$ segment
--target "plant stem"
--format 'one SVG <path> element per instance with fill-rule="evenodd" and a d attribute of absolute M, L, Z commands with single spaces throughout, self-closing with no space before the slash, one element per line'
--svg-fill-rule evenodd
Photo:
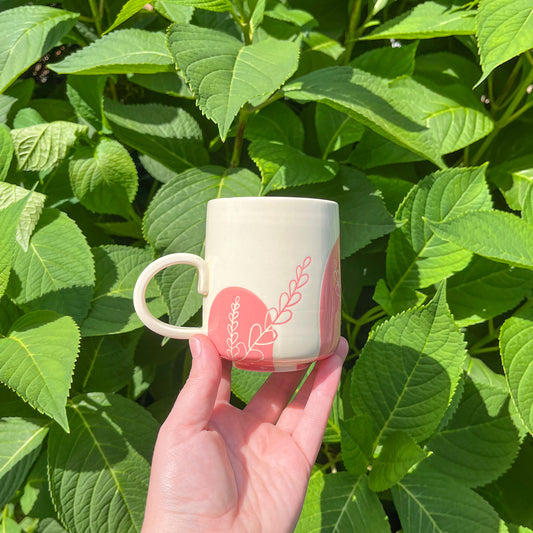
<path fill-rule="evenodd" d="M 95 25 L 98 35 L 101 35 L 102 33 L 101 17 L 98 10 L 96 3 L 96 0 L 89 0 L 90 7 L 94 20 Z"/>
<path fill-rule="evenodd" d="M 345 49 L 343 61 L 343 64 L 347 66 L 350 61 L 353 50 L 357 37 L 357 28 L 360 20 L 362 4 L 362 0 L 354 0 L 354 1 L 350 15 L 348 29 L 344 44 L 345 44 Z"/>
<path fill-rule="evenodd" d="M 241 109 L 239 113 L 239 118 L 236 136 L 235 138 L 233 150 L 230 163 L 230 168 L 234 168 L 239 166 L 242 149 L 244 132 L 249 115 L 249 105 L 245 104 Z"/>

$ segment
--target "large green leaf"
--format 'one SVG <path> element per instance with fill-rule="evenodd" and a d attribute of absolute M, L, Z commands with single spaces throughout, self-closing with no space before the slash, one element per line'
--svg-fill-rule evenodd
<path fill-rule="evenodd" d="M 346 166 L 341 166 L 336 178 L 328 183 L 306 186 L 302 186 L 290 191 L 291 195 L 325 198 L 335 201 L 339 204 L 341 257 L 345 258 L 367 245 L 373 240 L 390 233 L 396 226 L 392 217 L 387 211 L 383 202 L 375 188 L 361 172 Z"/>
<path fill-rule="evenodd" d="M 416 6 L 408 12 L 391 19 L 382 24 L 370 34 L 363 37 L 363 39 L 422 39 L 458 35 L 470 35 L 475 33 L 475 11 L 459 9 L 450 2 L 435 1 L 431 0 Z"/>
<path fill-rule="evenodd" d="M 298 115 L 287 105 L 281 102 L 276 102 L 267 106 L 248 120 L 244 133 L 244 137 L 251 141 L 261 140 L 274 141 L 286 144 L 298 149 L 303 149 L 304 139 L 304 127 Z"/>
<path fill-rule="evenodd" d="M 7 175 L 13 156 L 14 152 L 13 143 L 8 129 L 4 125 L 0 125 L 0 182 L 4 181 Z"/>
<path fill-rule="evenodd" d="M 81 332 L 84 337 L 127 332 L 142 327 L 142 323 L 135 313 L 132 298 L 135 283 L 142 270 L 154 259 L 150 251 L 123 245 L 106 245 L 93 249 L 95 262 L 96 280 L 93 296 L 88 315 L 81 325 Z M 146 294 L 146 298 L 150 311 L 158 317 L 166 312 L 166 307 L 161 297 L 161 293 L 155 284 L 151 284 Z"/>
<path fill-rule="evenodd" d="M 105 100 L 105 116 L 109 121 L 116 136 L 124 143 L 155 159 L 170 169 L 176 172 L 192 167 L 208 163 L 207 153 L 203 145 L 201 129 L 192 116 L 182 109 L 158 104 L 124 105 L 114 101 Z"/>
<path fill-rule="evenodd" d="M 533 6 L 530 0 L 514 0 L 510 3 L 506 0 L 484 0 L 480 2 L 476 19 L 477 37 L 483 75 L 480 81 L 486 78 L 497 66 L 522 53 L 533 47 L 533 17 L 532 12 Z"/>
<path fill-rule="evenodd" d="M 372 457 L 374 444 L 374 431 L 372 419 L 366 415 L 359 415 L 346 418 L 340 422 L 341 436 L 341 446 L 343 463 L 347 471 L 356 476 L 362 475 L 366 475 Z"/>
<path fill-rule="evenodd" d="M 355 367 L 351 385 L 351 398 L 355 413 L 370 416 L 374 422 L 375 432 L 374 447 L 384 438 L 394 431 L 403 431 L 419 442 L 429 437 L 438 426 L 449 404 L 460 376 L 465 355 L 465 345 L 462 334 L 454 323 L 445 300 L 445 292 L 441 287 L 433 301 L 426 306 L 407 311 L 378 326 L 366 344 Z"/>
<path fill-rule="evenodd" d="M 156 0 L 151 4 L 157 12 L 164 17 L 173 22 L 180 23 L 189 23 L 193 15 L 195 8 L 190 5 L 184 5 L 178 0 Z"/>
<path fill-rule="evenodd" d="M 67 83 L 66 92 L 69 100 L 79 116 L 94 127 L 99 132 L 104 129 L 103 122 L 103 94 L 107 79 L 106 75 L 80 76 L 71 74 L 67 76 Z"/>
<path fill-rule="evenodd" d="M 82 339 L 79 358 L 76 364 L 73 382 L 73 389 L 82 392 L 90 392 L 94 391 L 105 392 L 114 392 L 118 391 L 127 385 L 132 377 L 134 366 L 134 353 L 141 331 L 129 334 L 111 335 L 96 337 L 89 337 Z"/>
<path fill-rule="evenodd" d="M 104 34 L 109 32 L 127 20 L 141 10 L 146 4 L 146 2 L 142 0 L 128 0 L 122 7 L 116 18 L 109 28 L 104 32 Z"/>
<path fill-rule="evenodd" d="M 530 309 L 510 318 L 502 325 L 500 336 L 501 357 L 512 399 L 517 408 L 521 418 L 529 432 L 533 434 L 533 350 L 531 333 L 533 332 L 533 311 Z"/>
<path fill-rule="evenodd" d="M 0 183 L 0 210 L 17 201 L 28 196 L 26 204 L 20 216 L 16 234 L 17 241 L 25 252 L 27 251 L 31 235 L 37 223 L 42 211 L 46 197 L 42 194 L 34 191 L 30 194 L 28 190 L 18 186 L 6 183 Z"/>
<path fill-rule="evenodd" d="M 463 269 L 471 259 L 471 254 L 456 244 L 447 243 L 433 233 L 425 219 L 445 221 L 474 209 L 490 209 L 492 205 L 491 197 L 485 179 L 486 166 L 470 168 L 454 168 L 431 174 L 414 186 L 397 211 L 396 219 L 405 223 L 390 236 L 387 254 L 387 278 L 391 301 L 399 300 L 403 290 L 427 287 Z"/>
<path fill-rule="evenodd" d="M 240 399 L 247 404 L 264 383 L 268 377 L 270 373 L 262 372 L 248 371 L 232 367 L 231 374 L 231 384 L 232 392 Z"/>
<path fill-rule="evenodd" d="M 59 165 L 66 156 L 68 151 L 76 142 L 79 136 L 87 133 L 89 127 L 65 121 L 56 121 L 49 123 L 44 123 L 18 129 L 10 130 L 18 163 L 18 169 L 26 171 L 41 171 L 50 170 Z"/>
<path fill-rule="evenodd" d="M 428 452 L 422 449 L 407 433 L 399 432 L 393 432 L 384 440 L 383 445 L 378 457 L 373 461 L 371 470 L 368 479 L 368 483 L 371 490 L 378 492 L 386 490 L 393 486 L 399 481 L 416 465 L 428 456 Z"/>
<path fill-rule="evenodd" d="M 499 315 L 515 307 L 533 290 L 533 272 L 489 260 L 479 256 L 474 256 L 471 262 L 465 269 L 451 277 L 447 284 L 447 299 L 452 313 L 458 325 L 465 326 L 484 321 Z"/>
<path fill-rule="evenodd" d="M 480 496 L 472 490 L 458 483 L 451 477 L 430 473 L 415 473 L 406 477 L 392 488 L 393 499 L 405 533 L 442 533 L 459 532 L 494 533 L 499 531 L 499 517 L 491 506 Z"/>
<path fill-rule="evenodd" d="M 13 497 L 28 473 L 39 452 L 42 443 L 48 431 L 49 422 L 45 420 L 27 419 L 16 417 L 0 418 L 0 505 L 4 505 Z"/>
<path fill-rule="evenodd" d="M 92 393 L 75 397 L 68 405 L 69 435 L 56 426 L 51 427 L 48 445 L 49 480 L 52 497 L 60 518 L 71 533 L 85 533 L 90 530 L 102 533 L 124 533 L 139 532 L 142 525 L 150 472 L 150 466 L 158 425 L 148 412 L 134 402 L 118 395 L 97 393 Z"/>
<path fill-rule="evenodd" d="M 128 74 L 127 77 L 129 81 L 135 84 L 148 89 L 152 91 L 176 97 L 180 97 L 192 99 L 193 95 L 182 76 L 177 72 L 159 72 L 161 73 L 145 74 Z"/>
<path fill-rule="evenodd" d="M 130 203 L 134 200 L 138 185 L 137 173 L 135 165 L 128 152 L 119 142 L 108 138 L 101 138 L 95 147 L 85 146 L 78 148 L 69 164 L 69 173 L 71 186 L 75 195 L 86 208 L 97 213 L 118 214 L 127 218 L 131 211 Z"/>
<path fill-rule="evenodd" d="M 337 66 L 318 70 L 297 79 L 283 89 L 286 96 L 297 101 L 314 101 L 321 102 L 341 111 L 397 144 L 406 148 L 443 167 L 439 148 L 432 133 L 420 120 L 420 112 L 416 111 L 416 116 L 409 115 L 413 108 L 411 95 L 408 100 L 402 92 L 391 90 L 387 80 L 358 69 Z"/>
<path fill-rule="evenodd" d="M 511 466 L 518 452 L 519 446 L 519 435 L 509 413 L 509 396 L 508 392 L 484 383 L 477 383 L 467 379 L 460 402 L 453 416 L 447 425 L 439 430 L 426 447 L 434 453 L 422 463 L 421 470 L 429 469 L 445 475 L 453 472 L 453 478 L 464 486 L 475 487 L 487 484 L 500 476 Z"/>
<path fill-rule="evenodd" d="M 209 200 L 219 197 L 246 196 L 257 196 L 260 191 L 260 181 L 256 175 L 245 169 L 226 170 L 220 167 L 203 167 L 189 170 L 178 175 L 162 186 L 154 197 L 146 212 L 144 222 L 144 233 L 148 242 L 161 254 L 176 252 L 187 252 L 202 256 L 204 252 L 206 205 Z M 170 318 L 173 323 L 182 324 L 187 320 L 199 309 L 202 300 L 197 291 L 195 271 L 191 268 L 169 267 L 164 271 L 161 280 L 161 288 L 170 312 Z"/>
<path fill-rule="evenodd" d="M 204 114 L 218 125 L 220 134 L 224 140 L 235 116 L 245 103 L 258 97 L 266 97 L 280 87 L 295 72 L 298 61 L 298 46 L 292 42 L 269 39 L 247 46 L 237 39 L 219 31 L 192 25 L 174 24 L 168 32 L 168 45 L 178 67 L 195 94 L 197 104 Z"/>
<path fill-rule="evenodd" d="M 350 66 L 363 70 L 375 75 L 392 80 L 401 76 L 410 76 L 413 74 L 415 65 L 415 58 L 418 46 L 418 40 L 413 43 L 403 45 L 399 47 L 388 46 L 372 49 L 362 54 L 357 56 L 350 62 Z"/>
<path fill-rule="evenodd" d="M 153 32 L 133 28 L 115 31 L 98 39 L 91 44 L 66 57 L 63 61 L 49 66 L 59 74 L 115 74 L 136 72 L 137 73 L 152 73 L 170 71 L 174 70 L 172 59 L 165 45 L 165 35 L 161 32 Z"/>
<path fill-rule="evenodd" d="M 91 252 L 83 234 L 74 222 L 63 213 L 54 209 L 44 209 L 26 252 L 18 250 L 13 265 L 13 272 L 8 289 L 9 294 L 19 306 L 26 310 L 47 309 L 72 316 L 79 324 L 88 311 L 94 282 L 94 267 Z"/>
<path fill-rule="evenodd" d="M 390 528 L 387 517 L 377 496 L 368 488 L 366 475 L 356 477 L 344 472 L 325 475 L 319 471 L 312 476 L 310 481 L 301 515 L 294 533 L 341 533 L 349 531 L 357 532 L 390 533 Z"/>
<path fill-rule="evenodd" d="M 322 154 L 323 159 L 331 153 L 345 146 L 359 141 L 363 137 L 364 128 L 361 124 L 349 116 L 326 105 L 317 104 L 315 114 L 315 123 L 317 138 Z"/>
<path fill-rule="evenodd" d="M 479 99 L 463 80 L 449 79 L 444 84 L 441 76 L 426 76 L 403 77 L 391 83 L 389 87 L 398 100 L 404 103 L 404 111 L 418 122 L 424 124 L 431 132 L 439 148 L 439 153 L 444 154 L 454 152 L 471 144 L 489 134 L 493 129 L 494 125 L 492 120 L 483 107 Z M 416 98 L 412 98 L 412 94 L 416 94 Z"/>
<path fill-rule="evenodd" d="M 470 211 L 460 216 L 440 222 L 429 221 L 429 226 L 439 238 L 447 240 L 472 252 L 496 261 L 533 270 L 533 225 L 511 213 L 495 210 L 485 211 Z"/>
<path fill-rule="evenodd" d="M 73 370 L 78 351 L 79 339 L 79 331 L 72 318 L 60 315 L 51 311 L 36 311 L 27 314 L 17 320 L 6 337 L 0 339 L 0 379 L 38 410 L 55 419 L 68 432 L 68 425 L 65 408 Z"/>
<path fill-rule="evenodd" d="M 0 93 L 4 91 L 15 79 L 53 47 L 57 45 L 62 37 L 75 25 L 78 14 L 43 6 L 24 6 L 1 12 L 0 17 Z"/>
<path fill-rule="evenodd" d="M 4 294 L 9 280 L 15 252 L 16 248 L 16 242 L 15 237 L 21 216 L 29 197 L 29 192 L 27 196 L 9 205 L 0 211 L 0 222 L 3 230 L 0 236 L 0 297 Z"/>
<path fill-rule="evenodd" d="M 230 0 L 165 0 L 165 3 L 170 4 L 175 4 L 179 6 L 189 6 L 205 10 L 220 12 L 225 11 L 231 11 L 233 8 Z"/>
<path fill-rule="evenodd" d="M 250 144 L 248 150 L 250 157 L 259 168 L 262 178 L 264 192 L 298 186 L 305 184 L 323 182 L 333 179 L 338 169 L 338 163 L 312 157 L 293 147 L 276 141 L 258 140 Z"/>

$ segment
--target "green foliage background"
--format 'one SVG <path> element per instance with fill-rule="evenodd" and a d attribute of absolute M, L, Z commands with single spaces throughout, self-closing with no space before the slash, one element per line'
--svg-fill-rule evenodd
<path fill-rule="evenodd" d="M 343 333 L 349 341 L 350 351 L 297 531 L 525 533 L 533 529 L 533 271 L 533 16 L 533 0 L 154 0 L 67 0 L 52 5 L 44 1 L 0 0 L 0 507 L 1 532 L 140 532 L 154 440 L 191 366 L 185 342 L 162 340 L 144 329 L 132 309 L 132 290 L 138 274 L 156 256 L 176 251 L 203 254 L 206 201 L 216 197 L 276 194 L 330 198 L 340 203 L 343 270 Z M 198 325 L 200 304 L 192 268 L 168 268 L 146 294 L 152 312 L 177 324 Z M 234 402 L 243 406 L 266 378 L 261 373 L 233 372 Z"/>

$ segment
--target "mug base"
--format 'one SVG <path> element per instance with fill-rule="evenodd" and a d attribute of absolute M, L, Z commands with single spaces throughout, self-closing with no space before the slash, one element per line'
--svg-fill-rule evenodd
<path fill-rule="evenodd" d="M 329 354 L 318 357 L 306 362 L 300 362 L 287 360 L 283 361 L 272 361 L 266 362 L 258 361 L 246 363 L 245 361 L 233 361 L 233 365 L 234 367 L 242 370 L 264 372 L 274 372 L 278 373 L 283 372 L 290 372 L 302 370 L 306 368 L 312 363 L 329 357 L 334 354 Z"/>

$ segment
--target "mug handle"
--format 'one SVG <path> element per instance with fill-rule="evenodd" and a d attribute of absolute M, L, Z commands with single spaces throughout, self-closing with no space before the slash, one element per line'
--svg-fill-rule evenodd
<path fill-rule="evenodd" d="M 133 300 L 135 311 L 143 323 L 151 330 L 163 336 L 178 339 L 188 339 L 197 334 L 205 334 L 205 329 L 202 327 L 184 327 L 171 325 L 163 322 L 154 317 L 150 312 L 146 304 L 145 295 L 147 287 L 151 279 L 160 271 L 172 265 L 184 264 L 194 266 L 198 271 L 198 282 L 197 289 L 200 294 L 204 296 L 208 295 L 208 269 L 207 262 L 197 255 L 186 253 L 174 253 L 159 258 L 148 265 L 139 276 L 135 285 L 133 293 Z"/>

